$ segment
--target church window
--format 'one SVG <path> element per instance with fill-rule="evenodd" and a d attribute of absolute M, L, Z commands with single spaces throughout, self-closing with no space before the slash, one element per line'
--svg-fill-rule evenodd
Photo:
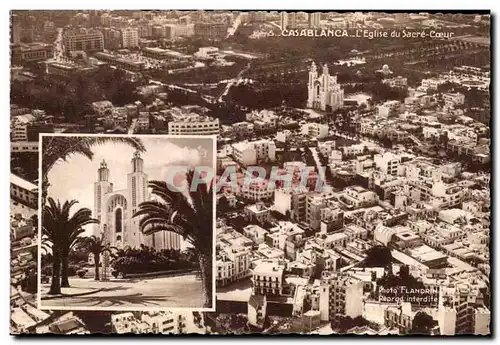
<path fill-rule="evenodd" d="M 101 204 L 101 186 L 98 186 L 97 189 L 97 208 L 99 211 Z"/>
<path fill-rule="evenodd" d="M 115 232 L 117 233 L 121 233 L 122 231 L 122 212 L 121 208 L 118 208 L 115 213 Z"/>
<path fill-rule="evenodd" d="M 316 91 L 317 95 L 319 95 L 320 91 L 320 86 L 318 83 L 316 87 L 318 89 Z"/>
<path fill-rule="evenodd" d="M 136 178 L 134 177 L 132 177 L 132 206 L 135 207 L 136 205 Z"/>

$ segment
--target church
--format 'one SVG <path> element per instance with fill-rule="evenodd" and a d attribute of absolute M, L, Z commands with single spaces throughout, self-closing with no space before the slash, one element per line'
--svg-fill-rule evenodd
<path fill-rule="evenodd" d="M 334 111 L 343 107 L 344 99 L 344 90 L 340 88 L 340 84 L 337 83 L 337 76 L 330 76 L 327 64 L 323 64 L 323 71 L 322 75 L 318 76 L 317 67 L 313 61 L 309 71 L 307 108 L 317 109 L 324 111 Z"/>
<path fill-rule="evenodd" d="M 138 205 L 142 202 L 151 199 L 148 189 L 148 176 L 144 171 L 144 162 L 139 152 L 135 152 L 131 161 L 130 171 L 127 175 L 127 189 L 114 191 L 113 184 L 110 180 L 110 172 L 105 161 L 102 161 L 98 170 L 98 176 L 97 180 L 94 184 L 94 212 L 93 217 L 99 219 L 99 224 L 95 224 L 94 235 L 100 237 L 102 233 L 107 243 L 118 248 L 122 248 L 129 246 L 132 248 L 138 248 L 142 244 L 159 250 L 166 249 L 181 250 L 181 236 L 172 232 L 166 231 L 158 232 L 152 235 L 143 235 L 139 227 L 140 217 L 133 218 L 133 214 L 138 210 Z"/>

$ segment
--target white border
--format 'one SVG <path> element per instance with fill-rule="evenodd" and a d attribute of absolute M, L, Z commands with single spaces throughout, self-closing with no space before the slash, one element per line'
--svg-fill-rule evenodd
<path fill-rule="evenodd" d="M 41 248 L 42 226 L 42 161 L 43 155 L 42 142 L 44 137 L 53 137 L 57 136 L 64 137 L 130 137 L 152 139 L 157 138 L 173 140 L 178 139 L 212 139 L 212 147 L 213 153 L 212 158 L 213 162 L 214 180 L 215 176 L 217 157 L 217 135 L 170 135 L 136 134 L 132 135 L 122 134 L 96 134 L 74 133 L 40 133 L 39 138 L 38 191 L 38 239 L 37 286 L 37 308 L 40 310 L 56 310 L 79 311 L 154 311 L 191 312 L 197 311 L 200 312 L 216 312 L 216 213 L 216 189 L 210 180 L 212 187 L 213 209 L 213 224 L 212 243 L 213 247 L 212 260 L 212 308 L 154 307 L 100 307 L 62 306 L 54 306 L 42 305 L 41 286 Z"/>

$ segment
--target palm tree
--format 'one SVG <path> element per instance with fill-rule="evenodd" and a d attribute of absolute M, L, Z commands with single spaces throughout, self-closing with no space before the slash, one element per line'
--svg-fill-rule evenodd
<path fill-rule="evenodd" d="M 48 254 L 52 249 L 52 243 L 50 239 L 46 237 L 43 237 L 41 241 L 41 250 L 42 250 L 44 254 Z"/>
<path fill-rule="evenodd" d="M 99 280 L 100 255 L 100 254 L 107 252 L 111 254 L 113 250 L 117 250 L 117 248 L 110 246 L 109 243 L 105 243 L 104 234 L 101 234 L 101 237 L 96 237 L 98 236 L 93 235 L 82 240 L 80 247 L 86 248 L 94 255 L 95 275 L 95 280 Z"/>
<path fill-rule="evenodd" d="M 183 193 L 163 181 L 150 181 L 149 185 L 154 195 L 158 196 L 159 200 L 146 201 L 141 203 L 134 217 L 143 216 L 139 223 L 140 229 L 144 234 L 149 235 L 159 231 L 170 231 L 181 235 L 185 241 L 192 245 L 197 255 L 200 268 L 204 295 L 204 307 L 212 307 L 212 278 L 213 226 L 213 199 L 212 188 L 205 183 L 199 184 L 197 190 Z M 186 175 L 187 186 L 191 187 L 194 176 L 194 171 L 190 170 Z"/>
<path fill-rule="evenodd" d="M 77 211 L 70 217 L 70 210 L 72 206 L 79 202 L 75 200 L 65 201 L 63 205 L 59 200 L 56 202 L 53 198 L 49 197 L 48 204 L 43 207 L 42 218 L 42 236 L 45 236 L 52 243 L 53 261 L 53 271 L 50 291 L 49 294 L 60 294 L 60 287 L 69 287 L 67 274 L 68 266 L 68 256 L 70 251 L 81 239 L 80 235 L 85 231 L 82 227 L 88 224 L 98 223 L 98 220 L 91 218 L 91 210 L 87 208 L 82 208 Z"/>
<path fill-rule="evenodd" d="M 98 145 L 109 143 L 123 143 L 128 145 L 140 152 L 145 152 L 145 147 L 140 139 L 129 137 L 105 137 L 93 135 L 87 136 L 75 136 L 77 137 L 57 136 L 45 137 L 42 143 L 42 205 L 46 205 L 47 191 L 49 186 L 48 173 L 55 164 L 60 161 L 65 161 L 73 155 L 83 155 L 89 159 L 93 159 L 93 155 L 92 147 Z"/>

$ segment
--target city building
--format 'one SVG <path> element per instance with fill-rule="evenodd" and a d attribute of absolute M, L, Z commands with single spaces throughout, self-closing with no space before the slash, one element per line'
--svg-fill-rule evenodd
<path fill-rule="evenodd" d="M 465 95 L 461 94 L 463 93 L 455 92 L 457 93 L 444 93 L 443 96 L 443 100 L 445 101 L 445 105 L 452 106 L 463 105 L 465 101 Z"/>
<path fill-rule="evenodd" d="M 320 293 L 320 312 L 322 321 L 337 321 L 346 316 L 353 318 L 363 315 L 363 281 L 360 280 L 345 273 L 323 272 L 321 280 Z"/>
<path fill-rule="evenodd" d="M 38 206 L 38 186 L 16 175 L 11 173 L 10 176 L 10 194 L 12 199 L 20 202 L 30 207 L 37 208 Z"/>
<path fill-rule="evenodd" d="M 280 26 L 281 30 L 286 30 L 288 26 L 288 13 L 286 12 L 281 12 L 280 15 Z"/>
<path fill-rule="evenodd" d="M 337 76 L 330 76 L 328 68 L 324 63 L 322 75 L 318 75 L 317 69 L 315 63 L 313 62 L 309 71 L 308 92 L 308 96 L 307 107 L 324 111 L 328 110 L 333 111 L 343 107 L 344 101 L 344 91 L 337 82 Z"/>
<path fill-rule="evenodd" d="M 17 45 L 21 43 L 21 35 L 22 25 L 20 17 L 16 14 L 12 14 L 11 17 L 11 40 L 12 44 Z"/>
<path fill-rule="evenodd" d="M 121 40 L 122 38 L 121 47 L 124 48 L 135 48 L 139 47 L 139 34 L 137 29 L 127 28 L 121 30 Z"/>
<path fill-rule="evenodd" d="M 53 57 L 53 46 L 48 44 L 37 42 L 31 43 L 21 43 L 17 45 L 12 47 L 12 59 L 14 63 L 27 63 L 32 62 L 43 61 L 49 59 Z"/>
<path fill-rule="evenodd" d="M 228 31 L 229 25 L 225 23 L 194 23 L 194 35 L 197 36 L 208 39 L 221 39 L 226 36 Z"/>
<path fill-rule="evenodd" d="M 171 115 L 173 119 L 168 124 L 168 133 L 171 135 L 218 135 L 220 130 L 219 125 L 219 119 L 210 117 L 205 115 L 200 115 L 195 113 L 191 113 L 178 111 L 171 111 Z"/>
<path fill-rule="evenodd" d="M 79 28 L 81 29 L 70 31 L 64 31 L 63 36 L 63 41 L 65 52 L 69 56 L 71 52 L 78 51 L 82 51 L 88 53 L 92 53 L 102 51 L 104 50 L 104 37 L 102 32 L 98 30 L 94 29 L 89 29 Z"/>
<path fill-rule="evenodd" d="M 274 162 L 276 159 L 276 146 L 274 142 L 275 141 L 263 139 L 258 141 L 246 142 L 240 142 L 232 145 L 233 152 L 232 153 L 235 160 L 245 166 L 257 164 L 265 162 Z"/>
<path fill-rule="evenodd" d="M 288 29 L 297 29 L 298 27 L 298 13 L 296 12 L 289 12 L 288 15 Z"/>
<path fill-rule="evenodd" d="M 403 76 L 397 76 L 399 77 L 384 79 L 382 82 L 387 85 L 393 88 L 404 88 L 408 86 L 407 78 L 401 77 Z"/>
<path fill-rule="evenodd" d="M 283 293 L 283 289 L 285 265 L 281 264 L 279 260 L 263 260 L 254 268 L 252 277 L 253 285 L 252 290 L 254 294 L 259 295 L 280 295 Z"/>
<path fill-rule="evenodd" d="M 308 24 L 309 28 L 316 28 L 320 27 L 320 25 L 321 13 L 317 12 L 313 13 L 309 13 L 308 16 Z"/>
<path fill-rule="evenodd" d="M 240 246 L 224 246 L 217 252 L 216 259 L 216 286 L 220 287 L 229 285 L 234 282 L 248 277 L 251 275 L 250 266 L 250 250 L 248 247 Z"/>
<path fill-rule="evenodd" d="M 390 116 L 396 116 L 400 114 L 400 113 L 404 111 L 404 103 L 403 105 L 400 101 L 396 101 L 394 100 L 392 101 L 387 101 L 378 107 L 378 114 L 381 116 L 386 118 Z"/>
<path fill-rule="evenodd" d="M 374 157 L 374 161 L 375 165 L 379 170 L 385 174 L 392 175 L 394 176 L 398 174 L 398 168 L 401 162 L 401 157 L 393 153 L 389 152 L 385 152 L 384 154 L 376 154 Z"/>
<path fill-rule="evenodd" d="M 313 138 L 317 139 L 321 139 L 328 136 L 329 132 L 329 129 L 327 124 L 314 123 L 307 123 L 303 125 L 302 124 L 301 130 L 302 134 L 307 135 Z"/>
<path fill-rule="evenodd" d="M 122 334 L 133 333 L 137 334 L 144 333 L 169 334 L 179 334 L 183 328 L 183 316 L 166 311 L 144 311 L 139 313 L 125 312 L 111 315 L 111 325 L 112 331 L 118 334 Z"/>

